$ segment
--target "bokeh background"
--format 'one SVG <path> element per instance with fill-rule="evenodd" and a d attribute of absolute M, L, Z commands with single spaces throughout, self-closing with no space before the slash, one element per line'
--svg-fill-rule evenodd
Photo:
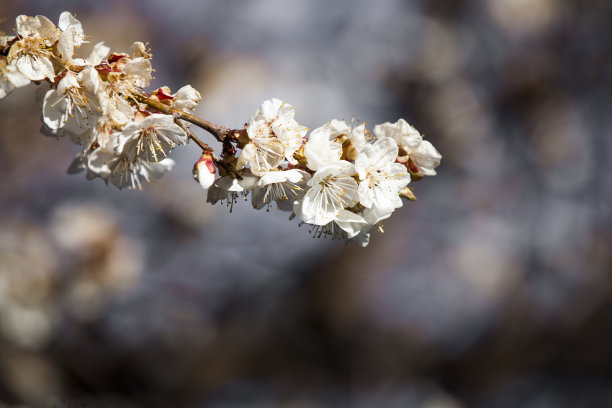
<path fill-rule="evenodd" d="M 444 156 L 437 176 L 413 184 L 419 202 L 404 204 L 365 248 L 312 237 L 283 213 L 253 210 L 247 201 L 232 208 L 206 205 L 204 193 L 190 176 L 199 151 L 193 143 L 172 153 L 178 166 L 160 182 L 146 186 L 142 192 L 125 191 L 64 173 L 78 147 L 42 136 L 34 86 L 20 89 L 0 102 L 0 407 L 412 407 L 435 408 L 483 407 L 612 407 L 612 90 L 612 3 L 608 0 L 314 0 L 148 1 L 0 0 L 4 31 L 10 30 L 17 14 L 43 14 L 55 21 L 64 9 L 77 14 L 92 42 L 103 41 L 115 51 L 128 51 L 132 41 L 148 42 L 154 54 L 155 86 L 192 84 L 204 97 L 197 114 L 219 124 L 241 128 L 265 98 L 278 97 L 297 107 L 299 122 L 313 129 L 334 118 L 365 121 L 369 126 L 403 117 L 421 131 Z"/>

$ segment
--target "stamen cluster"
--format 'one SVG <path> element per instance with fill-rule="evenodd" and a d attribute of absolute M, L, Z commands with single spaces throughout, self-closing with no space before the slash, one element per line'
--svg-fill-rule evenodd
<path fill-rule="evenodd" d="M 416 199 L 407 185 L 423 176 L 434 176 L 442 155 L 404 120 L 376 125 L 372 133 L 362 124 L 355 126 L 340 120 L 333 120 L 312 131 L 296 122 L 294 107 L 278 99 L 265 100 L 243 129 L 235 130 L 214 124 L 192 115 L 202 96 L 189 84 L 173 94 L 167 86 L 148 93 L 144 91 L 152 79 L 151 55 L 142 42 L 134 42 L 131 54 L 111 52 L 103 43 L 96 44 L 87 59 L 75 57 L 74 50 L 86 41 L 80 22 L 70 12 L 62 12 L 57 26 L 44 16 L 17 16 L 15 36 L 0 35 L 0 98 L 31 82 L 39 83 L 44 135 L 66 138 L 83 147 L 68 168 L 69 173 L 85 171 L 88 179 L 99 178 L 120 188 L 142 188 L 142 182 L 156 180 L 172 168 L 174 163 L 168 156 L 175 147 L 194 140 L 204 151 L 194 166 L 194 177 L 207 192 L 207 202 L 227 202 L 231 207 L 239 195 L 250 196 L 256 209 L 275 207 L 312 226 L 315 236 L 330 236 L 367 245 L 371 229 L 403 205 L 401 198 Z M 192 123 L 213 134 L 222 145 L 221 157 L 214 156 L 212 149 L 195 136 L 189 127 Z"/>

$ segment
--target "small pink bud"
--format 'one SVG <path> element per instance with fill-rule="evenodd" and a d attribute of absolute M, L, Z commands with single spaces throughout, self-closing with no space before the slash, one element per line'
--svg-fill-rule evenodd
<path fill-rule="evenodd" d="M 215 180 L 216 169 L 214 165 L 213 158 L 212 154 L 208 152 L 204 152 L 198 161 L 194 164 L 193 175 L 195 180 L 198 181 L 204 190 L 208 190 Z"/>

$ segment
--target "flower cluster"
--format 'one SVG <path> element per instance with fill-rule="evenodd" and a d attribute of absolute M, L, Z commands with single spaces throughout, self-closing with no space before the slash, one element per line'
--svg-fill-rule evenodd
<path fill-rule="evenodd" d="M 403 205 L 401 197 L 415 198 L 407 187 L 411 180 L 434 174 L 441 158 L 437 150 L 404 120 L 375 126 L 373 135 L 366 129 L 365 124 L 353 127 L 341 120 L 334 120 L 310 132 L 295 120 L 295 108 L 277 99 L 272 99 L 264 102 L 246 126 L 246 135 L 237 145 L 243 149 L 238 155 L 233 151 L 222 158 L 227 162 L 235 164 L 239 176 L 227 174 L 215 180 L 210 174 L 215 169 L 208 166 L 196 166 L 199 180 L 208 179 L 208 201 L 212 203 L 225 200 L 232 204 L 238 195 L 251 193 L 253 207 L 258 209 L 273 206 L 280 210 L 291 212 L 303 222 L 313 226 L 312 230 L 316 236 L 328 236 L 352 240 L 364 246 L 368 244 L 370 232 L 374 226 L 391 215 L 393 211 Z"/>
<path fill-rule="evenodd" d="M 110 49 L 102 43 L 96 44 L 87 59 L 75 57 L 74 50 L 86 41 L 80 21 L 68 12 L 62 12 L 57 26 L 44 16 L 33 17 L 22 15 L 16 18 L 15 36 L 0 35 L 0 97 L 4 97 L 15 88 L 26 85 L 32 81 L 42 83 L 38 93 L 41 106 L 43 123 L 42 132 L 48 136 L 68 138 L 75 143 L 82 145 L 82 149 L 68 169 L 71 174 L 85 170 L 88 178 L 98 177 L 118 187 L 141 188 L 142 182 L 156 179 L 172 168 L 174 162 L 166 156 L 175 146 L 187 143 L 188 138 L 184 129 L 176 123 L 173 116 L 150 110 L 136 99 L 152 79 L 151 54 L 147 52 L 144 44 L 140 42 L 133 43 L 131 55 L 123 53 L 110 53 Z M 172 96 L 167 88 L 159 89 L 153 97 L 164 100 L 167 105 L 186 111 L 192 111 L 201 98 L 198 92 L 190 86 L 185 86 Z"/>
<path fill-rule="evenodd" d="M 194 167 L 194 177 L 207 192 L 207 202 L 226 202 L 232 206 L 238 196 L 249 194 L 256 209 L 275 207 L 311 226 L 315 236 L 331 236 L 367 245 L 371 229 L 403 205 L 401 197 L 414 200 L 414 196 L 407 186 L 411 181 L 435 174 L 442 156 L 421 134 L 404 120 L 376 125 L 371 133 L 364 124 L 353 126 L 336 119 L 310 132 L 295 120 L 295 108 L 275 98 L 265 101 L 242 129 L 235 130 L 213 124 L 193 114 L 202 96 L 189 84 L 173 94 L 167 86 L 148 93 L 144 91 L 152 79 L 151 55 L 141 41 L 134 43 L 131 54 L 112 52 L 102 43 L 96 44 L 88 58 L 75 57 L 75 49 L 86 41 L 80 21 L 68 12 L 62 12 L 57 26 L 44 16 L 18 16 L 14 36 L 0 35 L 0 99 L 15 89 L 33 82 L 40 84 L 38 94 L 42 109 L 43 133 L 49 136 L 66 138 L 83 147 L 68 168 L 69 173 L 85 171 L 87 178 L 99 178 L 120 188 L 141 188 L 143 181 L 156 180 L 172 168 L 174 162 L 167 157 L 174 147 L 194 140 L 204 151 Z M 223 147 L 220 158 L 188 129 L 192 123 L 213 134 Z"/>

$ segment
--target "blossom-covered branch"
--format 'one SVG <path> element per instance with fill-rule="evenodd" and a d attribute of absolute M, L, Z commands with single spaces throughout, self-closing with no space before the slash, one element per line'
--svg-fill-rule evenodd
<path fill-rule="evenodd" d="M 173 94 L 167 86 L 148 92 L 144 91 L 152 79 L 151 55 L 142 42 L 134 42 L 131 54 L 112 52 L 102 43 L 96 44 L 88 58 L 77 57 L 74 50 L 86 41 L 81 24 L 70 12 L 62 12 L 57 26 L 44 16 L 17 16 L 14 35 L 0 34 L 0 99 L 6 96 L 14 89 L 34 82 L 39 84 L 37 95 L 42 108 L 43 133 L 49 136 L 66 138 L 82 147 L 68 169 L 69 174 L 85 171 L 87 179 L 99 178 L 120 188 L 142 188 L 142 183 L 160 179 L 175 163 L 168 156 L 176 146 L 186 144 L 191 138 L 202 150 L 202 156 L 194 166 L 194 177 L 206 191 L 208 203 L 227 202 L 231 207 L 239 195 L 251 196 L 252 204 L 256 209 L 275 207 L 310 225 L 315 236 L 329 236 L 368 245 L 371 229 L 403 205 L 401 197 L 416 200 L 408 184 L 425 176 L 434 176 L 442 156 L 419 132 L 404 120 L 376 125 L 371 133 L 363 124 L 356 126 L 335 119 L 312 131 L 296 121 L 294 107 L 276 98 L 265 100 L 243 129 L 234 129 L 212 123 L 193 114 L 202 97 L 192 86 L 186 85 Z M 190 130 L 189 125 L 195 125 L 211 133 L 221 145 L 219 156 Z"/>

